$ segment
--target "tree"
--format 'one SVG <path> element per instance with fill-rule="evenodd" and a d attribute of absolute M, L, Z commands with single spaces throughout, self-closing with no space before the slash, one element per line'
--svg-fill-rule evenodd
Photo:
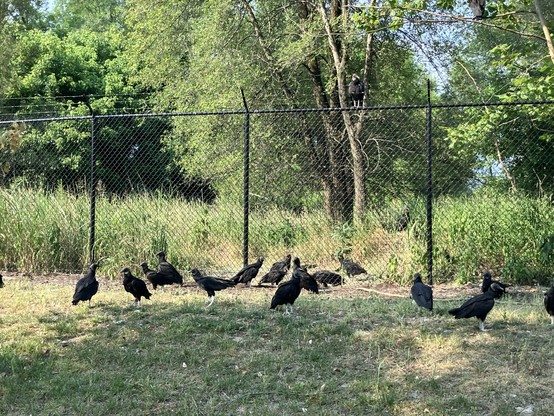
<path fill-rule="evenodd" d="M 347 93 L 347 80 L 353 72 L 361 72 L 368 85 L 378 87 L 376 72 L 383 74 L 390 70 L 386 62 L 376 63 L 375 45 L 385 48 L 396 43 L 394 38 L 360 32 L 353 21 L 353 9 L 347 1 L 333 1 L 324 4 L 314 1 L 295 1 L 283 10 L 276 1 L 253 2 L 240 1 L 208 1 L 187 6 L 186 10 L 171 1 L 161 3 L 161 10 L 149 6 L 147 2 L 129 2 L 129 20 L 138 70 L 138 78 L 149 87 L 159 89 L 162 102 L 169 102 L 181 109 L 220 109 L 241 103 L 239 86 L 245 90 L 251 108 L 286 107 L 350 108 Z M 352 219 L 359 220 L 363 214 L 366 196 L 366 160 L 360 140 L 365 118 L 364 113 L 338 112 L 324 112 L 318 116 L 325 133 L 321 133 L 310 126 L 311 121 L 302 116 L 298 118 L 287 146 L 296 149 L 296 137 L 302 137 L 304 145 L 312 160 L 301 165 L 305 177 L 317 177 L 324 196 L 324 206 L 330 217 L 338 221 Z M 181 149 L 182 161 L 202 170 L 203 161 L 209 160 L 210 145 L 197 143 L 190 123 L 186 134 L 177 133 L 173 146 Z M 207 133 L 213 142 L 218 137 L 219 148 L 228 148 L 220 130 Z M 385 91 L 372 91 L 368 101 L 387 96 Z M 235 163 L 239 163 L 241 154 L 235 154 Z M 271 127 L 264 126 L 265 133 L 270 134 Z M 183 147 L 182 136 L 188 138 Z M 184 101 L 175 101 L 184 96 Z"/>

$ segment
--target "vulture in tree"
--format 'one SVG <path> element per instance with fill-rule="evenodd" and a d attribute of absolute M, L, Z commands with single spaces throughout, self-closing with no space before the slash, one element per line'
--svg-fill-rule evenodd
<path fill-rule="evenodd" d="M 176 270 L 174 266 L 166 260 L 166 256 L 164 252 L 160 250 L 157 254 L 159 261 L 158 269 L 158 273 L 174 283 L 181 285 L 183 284 L 183 278 L 180 273 Z"/>
<path fill-rule="evenodd" d="M 476 317 L 479 321 L 479 328 L 481 331 L 485 331 L 484 326 L 485 319 L 494 306 L 495 298 L 500 297 L 504 289 L 494 282 L 490 287 L 487 292 L 473 297 L 463 303 L 460 307 L 449 310 L 448 313 L 458 319 Z"/>
<path fill-rule="evenodd" d="M 318 282 L 324 285 L 324 287 L 328 287 L 328 285 L 336 286 L 342 284 L 342 277 L 340 274 L 327 270 L 319 270 L 312 274 L 313 278 Z"/>
<path fill-rule="evenodd" d="M 367 272 L 364 268 L 355 262 L 349 259 L 344 259 L 342 255 L 342 254 L 338 257 L 342 267 L 345 271 L 346 272 L 348 277 L 349 277 L 362 274 L 366 274 Z"/>
<path fill-rule="evenodd" d="M 319 287 L 316 280 L 307 272 L 306 268 L 301 266 L 299 258 L 295 257 L 293 261 L 293 272 L 292 270 L 293 277 L 297 277 L 300 282 L 300 287 L 311 292 L 315 293 L 319 293 Z"/>
<path fill-rule="evenodd" d="M 291 255 L 287 254 L 285 258 L 279 261 L 274 263 L 271 267 L 268 273 L 265 274 L 261 279 L 258 285 L 260 285 L 264 283 L 279 284 L 286 275 L 290 267 L 291 261 Z"/>
<path fill-rule="evenodd" d="M 365 91 L 365 87 L 363 82 L 357 74 L 353 74 L 352 79 L 349 85 L 348 91 L 352 100 L 352 106 L 357 108 L 363 107 L 363 99 Z"/>
<path fill-rule="evenodd" d="M 146 285 L 144 281 L 134 276 L 131 272 L 129 268 L 124 268 L 121 272 L 123 275 L 123 284 L 125 291 L 132 294 L 138 307 L 142 306 L 141 305 L 141 298 L 143 297 L 147 299 L 150 299 L 151 294 L 148 290 Z"/>
<path fill-rule="evenodd" d="M 300 278 L 298 274 L 293 273 L 292 278 L 285 282 L 280 284 L 274 294 L 271 301 L 270 309 L 274 309 L 280 305 L 285 305 L 285 313 L 289 314 L 293 312 L 293 305 L 296 300 L 300 294 L 301 290 L 300 283 Z M 290 312 L 288 307 L 290 304 Z"/>
<path fill-rule="evenodd" d="M 163 275 L 155 270 L 149 269 L 147 262 L 140 263 L 140 265 L 147 279 L 152 285 L 154 290 L 156 290 L 158 286 L 162 287 L 166 285 L 170 285 L 174 283 L 174 281 L 170 280 L 167 276 Z"/>
<path fill-rule="evenodd" d="M 417 305 L 427 309 L 431 311 L 433 310 L 433 294 L 432 287 L 425 284 L 422 281 L 421 275 L 417 272 L 414 276 L 414 280 L 413 284 L 411 288 L 411 296 L 413 300 Z"/>
<path fill-rule="evenodd" d="M 471 9 L 473 14 L 473 18 L 476 20 L 480 20 L 483 19 L 485 10 L 485 0 L 468 0 L 468 3 Z"/>
<path fill-rule="evenodd" d="M 79 301 L 89 301 L 89 308 L 91 305 L 91 298 L 98 292 L 99 282 L 97 281 L 95 276 L 97 268 L 99 267 L 99 263 L 92 263 L 89 267 L 89 271 L 81 278 L 77 281 L 73 297 L 72 304 L 77 305 Z"/>
<path fill-rule="evenodd" d="M 210 302 L 207 306 L 208 307 L 212 305 L 215 299 L 215 292 L 231 287 L 235 286 L 236 283 L 233 281 L 221 278 L 214 277 L 208 276 L 203 276 L 199 270 L 195 268 L 191 270 L 193 278 L 199 287 L 207 292 Z"/>
<path fill-rule="evenodd" d="M 485 293 L 487 292 L 493 283 L 495 283 L 502 288 L 502 292 L 498 293 L 498 297 L 501 297 L 502 295 L 510 285 L 505 284 L 496 280 L 493 280 L 490 272 L 488 271 L 483 273 L 483 277 L 481 289 L 482 292 Z"/>
<path fill-rule="evenodd" d="M 232 279 L 236 284 L 241 283 L 251 285 L 251 281 L 257 276 L 258 272 L 262 265 L 264 260 L 264 256 L 260 256 L 256 262 L 248 265 L 242 268 Z"/>
<path fill-rule="evenodd" d="M 544 293 L 544 305 L 546 310 L 550 317 L 551 323 L 553 326 L 554 324 L 554 283 L 553 285 L 549 290 L 548 292 Z"/>

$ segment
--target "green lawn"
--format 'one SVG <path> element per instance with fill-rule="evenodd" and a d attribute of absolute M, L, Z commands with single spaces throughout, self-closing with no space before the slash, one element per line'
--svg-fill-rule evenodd
<path fill-rule="evenodd" d="M 21 277 L 5 279 L 6 285 L 0 292 L 0 415 L 6 415 L 298 415 L 517 415 L 519 409 L 532 405 L 535 416 L 553 414 L 552 373 L 554 366 L 552 327 L 542 305 L 542 291 L 499 301 L 487 319 L 488 332 L 479 332 L 476 319 L 456 321 L 445 311 L 460 304 L 464 294 L 453 300 L 437 300 L 434 313 L 417 308 L 407 297 L 387 297 L 352 287 L 331 289 L 316 296 L 303 291 L 291 316 L 268 309 L 273 290 L 234 288 L 218 294 L 214 305 L 206 310 L 207 296 L 194 288 L 168 288 L 163 292 L 158 291 L 138 310 L 118 282 L 100 278 L 101 286 L 90 310 L 86 304 L 70 305 L 75 280 L 54 280 L 46 283 Z"/>

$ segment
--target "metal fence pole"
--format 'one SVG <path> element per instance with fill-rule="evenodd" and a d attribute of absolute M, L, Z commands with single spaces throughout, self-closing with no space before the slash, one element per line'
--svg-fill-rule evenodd
<path fill-rule="evenodd" d="M 249 149 L 250 145 L 249 141 L 250 119 L 250 115 L 247 103 L 243 89 L 241 87 L 241 93 L 245 110 L 244 139 L 244 189 L 243 212 L 244 216 L 243 223 L 243 265 L 248 265 L 249 232 L 249 175 L 250 171 L 249 154 L 250 150 Z"/>
<path fill-rule="evenodd" d="M 96 116 L 90 104 L 88 97 L 85 97 L 87 105 L 91 114 L 91 154 L 90 177 L 90 219 L 89 252 L 90 264 L 94 263 L 95 259 L 95 206 L 97 181 L 96 172 L 95 144 Z"/>
<path fill-rule="evenodd" d="M 427 121 L 426 130 L 427 154 L 427 199 L 426 203 L 427 223 L 427 266 L 428 280 L 429 284 L 433 285 L 433 244 L 432 211 L 433 197 L 432 164 L 432 116 L 431 93 L 431 87 L 430 80 L 427 80 L 427 94 L 428 98 L 426 116 Z"/>

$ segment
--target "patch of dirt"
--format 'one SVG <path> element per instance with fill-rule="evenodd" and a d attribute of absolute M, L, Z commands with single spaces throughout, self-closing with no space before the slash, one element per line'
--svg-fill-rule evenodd
<path fill-rule="evenodd" d="M 410 298 L 410 287 L 384 283 L 364 283 L 349 283 L 344 286 L 326 287 L 320 287 L 320 291 L 329 296 L 343 298 L 373 297 Z M 9 272 L 0 272 L 3 276 L 4 281 L 7 285 L 11 281 L 24 280 L 43 285 L 73 286 L 83 274 L 54 273 L 40 274 Z M 455 285 L 451 284 L 439 284 L 433 286 L 433 296 L 435 300 L 462 299 L 481 294 L 480 284 Z M 507 293 L 520 300 L 530 297 L 541 295 L 548 289 L 543 287 L 522 285 L 509 288 Z M 102 285 L 102 290 L 121 290 L 122 286 L 121 280 L 107 277 L 100 274 L 96 277 Z M 272 285 L 266 285 L 258 286 L 255 282 L 250 288 L 240 284 L 233 289 L 239 291 L 262 290 L 275 290 L 276 286 Z M 183 292 L 194 291 L 198 288 L 195 282 L 184 282 Z"/>

